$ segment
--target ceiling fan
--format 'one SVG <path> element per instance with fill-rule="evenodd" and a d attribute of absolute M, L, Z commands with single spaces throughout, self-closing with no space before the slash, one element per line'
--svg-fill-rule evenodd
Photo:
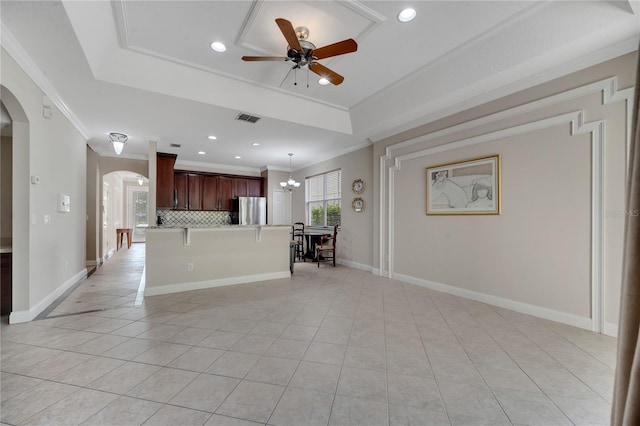
<path fill-rule="evenodd" d="M 307 64 L 309 70 L 320 76 L 325 78 L 334 85 L 339 85 L 344 81 L 344 77 L 315 61 L 327 58 L 357 51 L 357 44 L 353 39 L 349 39 L 318 48 L 312 43 L 306 40 L 310 31 L 305 27 L 298 27 L 294 28 L 291 22 L 283 18 L 279 18 L 275 20 L 288 44 L 287 57 L 261 56 L 243 56 L 241 60 L 248 61 L 291 61 L 295 63 L 292 69 L 299 69 Z"/>

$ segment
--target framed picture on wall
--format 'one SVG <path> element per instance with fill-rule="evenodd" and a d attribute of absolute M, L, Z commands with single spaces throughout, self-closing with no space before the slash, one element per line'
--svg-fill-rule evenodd
<path fill-rule="evenodd" d="M 482 215 L 499 215 L 501 211 L 501 158 L 499 154 L 491 156 L 473 159 L 430 167 L 426 168 L 427 180 L 427 215 L 465 215 L 469 214 Z"/>

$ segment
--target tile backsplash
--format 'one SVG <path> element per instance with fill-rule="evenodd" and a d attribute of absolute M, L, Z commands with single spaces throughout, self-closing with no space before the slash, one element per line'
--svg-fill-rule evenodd
<path fill-rule="evenodd" d="M 220 211 L 187 211 L 163 209 L 158 209 L 156 214 L 163 218 L 163 225 L 168 226 L 193 225 L 224 225 L 230 223 L 230 212 Z"/>

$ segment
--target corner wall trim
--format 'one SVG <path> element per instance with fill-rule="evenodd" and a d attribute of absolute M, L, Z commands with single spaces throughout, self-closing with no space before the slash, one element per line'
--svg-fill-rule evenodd
<path fill-rule="evenodd" d="M 91 139 L 91 134 L 76 115 L 66 104 L 58 92 L 51 83 L 46 76 L 35 63 L 22 46 L 18 42 L 10 31 L 4 24 L 0 24 L 0 29 L 2 40 L 2 46 L 34 82 L 51 100 L 60 111 L 72 124 L 81 135 L 87 140 Z"/>
<path fill-rule="evenodd" d="M 595 93 L 601 93 L 601 104 L 605 105 L 620 102 L 626 102 L 626 162 L 628 176 L 628 155 L 631 143 L 631 111 L 634 88 L 619 89 L 617 76 L 605 79 L 534 101 L 509 109 L 387 146 L 383 155 L 380 156 L 380 223 L 380 238 L 379 253 L 380 275 L 398 276 L 394 271 L 394 242 L 395 220 L 393 212 L 395 203 L 394 196 L 394 173 L 401 169 L 402 161 L 419 158 L 450 150 L 483 143 L 499 138 L 566 123 L 571 124 L 571 134 L 589 134 L 591 138 L 592 169 L 590 186 L 591 190 L 591 255 L 590 276 L 591 310 L 590 327 L 585 327 L 591 331 L 611 335 L 613 328 L 605 322 L 605 280 L 604 271 L 605 267 L 604 226 L 604 178 L 606 137 L 604 120 L 585 122 L 584 110 L 573 111 L 511 127 L 453 141 L 445 144 L 421 149 L 418 144 L 506 119 Z M 386 260 L 388 272 L 383 273 Z M 558 322 L 570 323 L 559 319 Z"/>
<path fill-rule="evenodd" d="M 12 312 L 9 317 L 9 323 L 12 324 L 32 321 L 59 297 L 74 285 L 87 277 L 87 269 L 85 268 L 70 278 L 35 305 L 28 310 L 18 311 Z"/>

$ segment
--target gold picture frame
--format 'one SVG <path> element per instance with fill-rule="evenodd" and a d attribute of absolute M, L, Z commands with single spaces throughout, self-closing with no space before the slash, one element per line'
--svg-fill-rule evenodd
<path fill-rule="evenodd" d="M 426 168 L 427 180 L 427 202 L 426 215 L 501 215 L 501 155 L 495 155 L 484 157 L 471 159 L 458 162 L 439 165 Z"/>
<path fill-rule="evenodd" d="M 361 194 L 364 192 L 365 188 L 365 184 L 363 180 L 361 179 L 357 179 L 353 181 L 352 186 L 352 191 L 357 194 Z"/>
<path fill-rule="evenodd" d="M 352 207 L 355 212 L 362 212 L 364 209 L 365 205 L 364 201 L 361 197 L 357 197 L 356 199 L 355 197 L 352 203 Z"/>

